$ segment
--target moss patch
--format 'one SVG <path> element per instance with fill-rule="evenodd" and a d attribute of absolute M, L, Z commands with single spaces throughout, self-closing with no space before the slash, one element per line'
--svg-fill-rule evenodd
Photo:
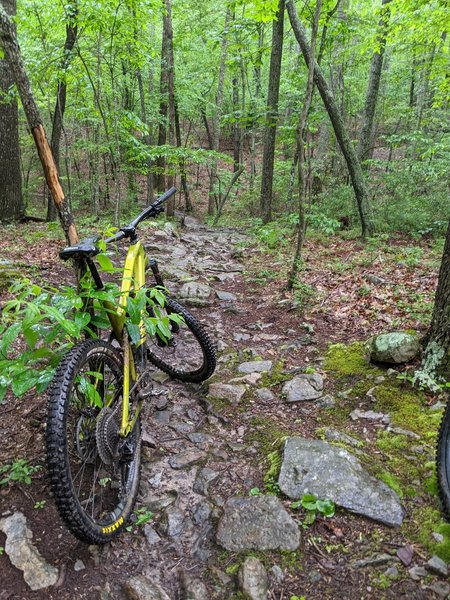
<path fill-rule="evenodd" d="M 376 375 L 382 374 L 381 370 L 370 365 L 367 356 L 366 345 L 360 341 L 347 346 L 341 343 L 330 345 L 324 363 L 324 369 L 333 373 L 339 377 L 371 374 Z"/>
<path fill-rule="evenodd" d="M 389 414 L 395 424 L 403 428 L 414 432 L 424 437 L 429 441 L 434 442 L 438 428 L 441 416 L 439 412 L 435 411 L 430 411 L 426 404 L 426 399 L 424 393 L 407 386 L 401 382 L 396 380 L 389 380 L 376 387 L 375 396 L 377 400 L 375 404 L 375 409 Z"/>
<path fill-rule="evenodd" d="M 282 461 L 281 453 L 277 449 L 267 455 L 267 461 L 269 466 L 264 476 L 264 483 L 268 491 L 277 495 L 281 492 L 278 484 L 279 471 L 280 472 Z"/>
<path fill-rule="evenodd" d="M 274 452 L 274 449 L 280 448 L 283 442 L 290 434 L 289 432 L 279 429 L 272 418 L 255 416 L 251 421 L 251 426 L 249 431 L 245 438 L 246 443 L 258 442 L 260 448 L 264 455 L 266 456 Z"/>

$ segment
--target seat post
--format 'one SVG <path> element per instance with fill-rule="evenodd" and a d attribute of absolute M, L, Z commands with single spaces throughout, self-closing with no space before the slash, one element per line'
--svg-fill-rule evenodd
<path fill-rule="evenodd" d="M 86 257 L 86 262 L 89 268 L 97 288 L 99 290 L 103 289 L 104 286 L 101 278 L 97 268 L 94 262 L 91 257 Z"/>

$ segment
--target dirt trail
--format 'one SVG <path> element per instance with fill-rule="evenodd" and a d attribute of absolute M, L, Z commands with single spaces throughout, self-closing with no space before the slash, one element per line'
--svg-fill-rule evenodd
<path fill-rule="evenodd" d="M 208 384 L 201 386 L 176 383 L 154 371 L 154 400 L 146 409 L 144 419 L 144 456 L 137 514 L 152 511 L 153 519 L 143 526 L 135 527 L 105 547 L 88 547 L 72 537 L 63 526 L 53 506 L 44 469 L 33 480 L 32 486 L 14 486 L 0 492 L 0 518 L 19 511 L 25 514 L 35 544 L 46 560 L 60 570 L 58 585 L 33 593 L 23 581 L 22 573 L 12 566 L 6 553 L 0 554 L 0 599 L 30 599 L 71 600 L 75 598 L 123 599 L 130 598 L 160 598 L 200 600 L 238 598 L 236 572 L 243 557 L 237 553 L 223 550 L 216 542 L 217 525 L 227 499 L 236 495 L 248 498 L 250 490 L 264 490 L 268 455 L 276 447 L 274 442 L 287 432 L 312 438 L 320 420 L 320 412 L 312 402 L 289 407 L 281 397 L 281 382 L 312 364 L 320 369 L 321 353 L 311 329 L 267 283 L 258 297 L 243 277 L 243 271 L 249 268 L 248 257 L 238 249 L 248 241 L 242 233 L 226 229 L 207 229 L 188 217 L 180 235 L 170 226 L 147 237 L 148 252 L 160 260 L 168 289 L 204 323 L 219 348 L 218 368 L 211 382 L 243 388 L 243 397 L 226 401 L 208 395 Z M 293 552 L 258 552 L 268 573 L 269 598 L 278 599 L 304 595 L 309 600 L 315 598 L 436 598 L 440 596 L 423 584 L 423 578 L 413 581 L 394 553 L 408 542 L 398 530 L 387 528 L 340 510 L 332 521 L 321 520 L 304 532 L 300 550 Z M 26 455 L 32 464 L 44 464 L 43 443 L 45 416 L 45 399 L 29 397 L 25 412 L 23 401 L 9 400 L 0 429 L 2 441 L 1 464 Z M 375 585 L 371 568 L 359 568 L 354 561 L 375 553 L 386 555 L 376 578 L 389 567 L 397 569 L 385 589 Z M 238 373 L 238 365 L 258 357 L 276 364 L 283 359 L 283 372 L 276 368 L 271 375 Z M 126 590 L 132 576 L 141 575 L 161 587 L 139 597 Z M 8 437 L 8 426 L 15 430 L 14 439 Z M 0 532 L 0 546 L 5 546 L 5 535 Z M 44 508 L 33 508 L 43 500 Z"/>

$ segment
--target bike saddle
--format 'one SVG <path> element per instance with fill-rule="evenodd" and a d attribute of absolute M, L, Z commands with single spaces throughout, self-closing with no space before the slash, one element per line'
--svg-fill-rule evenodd
<path fill-rule="evenodd" d="M 81 241 L 79 244 L 73 246 L 67 247 L 60 251 L 59 255 L 61 259 L 66 260 L 73 257 L 82 258 L 80 257 L 86 258 L 98 254 L 101 250 L 97 247 L 96 243 L 100 237 L 92 237 Z"/>

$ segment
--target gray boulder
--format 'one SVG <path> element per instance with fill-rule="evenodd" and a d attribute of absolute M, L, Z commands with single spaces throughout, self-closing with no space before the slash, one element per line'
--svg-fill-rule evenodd
<path fill-rule="evenodd" d="M 300 401 L 313 400 L 321 397 L 323 390 L 323 377 L 317 373 L 312 374 L 303 374 L 296 377 L 290 381 L 284 384 L 282 391 L 286 398 L 287 402 L 296 402 Z"/>
<path fill-rule="evenodd" d="M 381 362 L 392 364 L 398 364 L 406 362 L 414 358 L 419 352 L 420 345 L 418 336 L 402 332 L 391 332 L 393 333 L 382 334 L 377 336 L 372 339 L 370 353 L 370 358 L 372 361 Z"/>
<path fill-rule="evenodd" d="M 5 551 L 11 562 L 15 567 L 23 572 L 24 580 L 33 591 L 49 587 L 53 585 L 57 582 L 59 574 L 58 569 L 47 563 L 38 550 L 31 542 L 32 536 L 32 532 L 28 529 L 26 518 L 22 513 L 18 512 L 8 517 L 0 520 L 0 530 L 6 534 Z"/>
<path fill-rule="evenodd" d="M 322 499 L 327 498 L 333 500 L 337 505 L 390 526 L 401 525 L 404 514 L 397 494 L 389 487 L 366 472 L 355 457 L 347 451 L 319 440 L 309 440 L 298 437 L 293 437 L 286 440 L 283 459 L 278 482 L 282 492 L 292 499 L 301 499 L 306 492 Z"/>
<path fill-rule="evenodd" d="M 289 550 L 294 550 L 298 548 L 300 541 L 300 532 L 298 526 L 284 508 L 282 504 L 275 496 L 267 495 L 267 496 L 244 498 L 233 498 L 228 500 L 225 506 L 223 515 L 219 522 L 217 533 L 217 540 L 220 545 L 229 551 L 282 549 Z"/>

